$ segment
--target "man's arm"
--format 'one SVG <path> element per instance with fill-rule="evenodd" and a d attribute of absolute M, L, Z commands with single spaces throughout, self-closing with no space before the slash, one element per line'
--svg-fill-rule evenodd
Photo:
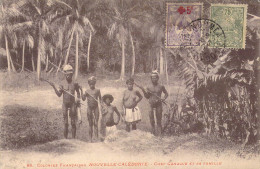
<path fill-rule="evenodd" d="M 101 92 L 99 88 L 99 90 L 98 97 L 100 102 L 102 102 L 101 96 Z"/>
<path fill-rule="evenodd" d="M 147 88 L 147 92 L 143 87 L 139 87 L 142 91 L 146 99 L 149 99 L 150 97 L 150 93 L 148 89 Z"/>
<path fill-rule="evenodd" d="M 124 104 L 125 100 L 124 102 L 125 95 L 125 91 L 124 91 L 122 99 L 122 107 L 124 110 Z"/>
<path fill-rule="evenodd" d="M 118 110 L 114 105 L 114 110 L 118 116 L 118 118 L 119 118 L 117 123 L 115 124 L 118 124 L 120 120 L 122 115 L 121 115 Z"/>
<path fill-rule="evenodd" d="M 81 93 L 81 97 L 84 102 L 86 98 L 84 94 L 83 90 L 81 86 L 79 86 L 79 89 Z"/>
<path fill-rule="evenodd" d="M 75 89 L 77 94 L 77 98 L 80 99 L 80 87 L 78 83 L 74 84 L 76 85 Z"/>
<path fill-rule="evenodd" d="M 141 86 L 135 83 L 134 83 L 137 87 L 141 89 L 146 99 L 149 99 L 150 98 L 150 94 L 148 90 L 147 91 Z"/>
<path fill-rule="evenodd" d="M 58 91 L 57 89 L 54 84 L 54 83 L 49 84 L 52 86 L 57 96 L 60 97 L 62 95 L 63 91 L 63 86 L 61 85 Z"/>
<path fill-rule="evenodd" d="M 85 93 L 81 92 L 83 93 L 82 96 L 82 100 L 85 101 L 87 96 L 86 91 Z"/>
<path fill-rule="evenodd" d="M 143 97 L 138 90 L 137 92 L 136 90 L 136 95 L 138 96 L 138 100 L 135 102 L 139 103 L 143 98 Z"/>
<path fill-rule="evenodd" d="M 162 99 L 163 101 L 167 99 L 168 97 L 168 93 L 165 87 L 166 86 L 162 86 L 162 91 L 164 94 L 164 98 Z"/>

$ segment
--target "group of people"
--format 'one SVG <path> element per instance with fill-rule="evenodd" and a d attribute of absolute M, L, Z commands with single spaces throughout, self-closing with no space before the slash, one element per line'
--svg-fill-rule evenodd
<path fill-rule="evenodd" d="M 110 127 L 118 124 L 121 118 L 126 124 L 126 131 L 130 132 L 131 129 L 136 130 L 136 126 L 139 121 L 141 121 L 141 113 L 138 104 L 143 98 L 141 94 L 138 90 L 134 89 L 134 84 L 141 89 L 145 98 L 149 100 L 149 116 L 153 134 L 157 133 L 156 132 L 155 127 L 155 118 L 157 123 L 158 135 L 161 135 L 162 129 L 162 104 L 168 96 L 168 93 L 164 86 L 158 83 L 159 79 L 159 75 L 157 71 L 153 71 L 151 74 L 151 83 L 146 89 L 136 84 L 135 83 L 133 78 L 129 78 L 126 82 L 127 88 L 124 92 L 122 100 L 123 111 L 121 114 L 118 110 L 117 107 L 112 105 L 114 98 L 111 94 L 106 94 L 102 97 L 100 90 L 95 87 L 96 83 L 96 78 L 93 76 L 88 79 L 89 88 L 84 92 L 82 88 L 78 83 L 73 80 L 73 68 L 69 65 L 65 65 L 63 69 L 66 78 L 66 82 L 57 89 L 54 83 L 50 83 L 54 89 L 57 96 L 60 97 L 63 95 L 63 104 L 62 104 L 64 123 L 64 137 L 68 139 L 69 116 L 71 120 L 72 134 L 72 138 L 76 138 L 76 127 L 77 119 L 80 124 L 81 122 L 81 116 L 80 107 L 82 103 L 80 102 L 81 98 L 84 102 L 87 98 L 87 116 L 89 124 L 89 136 L 92 143 L 94 135 L 96 139 L 104 140 L 106 135 L 106 127 Z M 99 137 L 98 125 L 100 117 L 99 118 L 100 112 L 102 116 L 101 119 L 100 132 L 101 136 Z M 118 117 L 116 121 L 114 119 L 114 113 L 116 113 Z M 162 93 L 164 93 L 164 97 L 161 98 Z"/>

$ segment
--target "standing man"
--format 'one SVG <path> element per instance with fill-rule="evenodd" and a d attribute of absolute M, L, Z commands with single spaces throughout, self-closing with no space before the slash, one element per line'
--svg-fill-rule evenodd
<path fill-rule="evenodd" d="M 87 115 L 89 123 L 89 130 L 90 140 L 92 143 L 93 139 L 93 133 L 96 138 L 98 141 L 98 129 L 99 113 L 98 100 L 101 101 L 101 94 L 100 89 L 98 89 L 95 87 L 96 83 L 96 77 L 93 76 L 88 79 L 89 90 L 88 88 L 85 92 L 84 94 L 81 88 L 80 88 L 82 95 L 82 100 L 85 101 L 87 97 L 88 104 L 87 111 Z"/>
<path fill-rule="evenodd" d="M 164 85 L 158 84 L 159 78 L 159 74 L 157 71 L 153 71 L 151 74 L 151 85 L 148 86 L 146 90 L 143 87 L 139 86 L 143 92 L 146 99 L 147 98 L 149 101 L 149 113 L 150 121 L 152 128 L 152 133 L 155 134 L 155 118 L 156 118 L 158 133 L 159 136 L 161 136 L 162 130 L 162 111 L 163 113 L 162 102 L 163 102 L 167 99 L 168 95 L 168 93 Z M 164 93 L 164 98 L 161 98 L 162 93 Z M 155 111 L 155 116 L 154 114 Z"/>
<path fill-rule="evenodd" d="M 65 74 L 66 80 L 65 84 L 60 86 L 58 90 L 52 82 L 51 85 L 54 89 L 57 96 L 60 97 L 63 93 L 63 106 L 62 104 L 64 123 L 64 136 L 67 140 L 68 134 L 69 116 L 71 120 L 72 134 L 72 138 L 75 138 L 76 136 L 76 122 L 77 116 L 76 107 L 76 103 L 79 103 L 80 99 L 80 96 L 79 87 L 78 83 L 74 82 L 72 78 L 73 76 L 73 70 L 72 66 L 68 65 L 65 65 L 63 70 Z M 77 93 L 77 99 L 76 101 L 75 92 Z"/>

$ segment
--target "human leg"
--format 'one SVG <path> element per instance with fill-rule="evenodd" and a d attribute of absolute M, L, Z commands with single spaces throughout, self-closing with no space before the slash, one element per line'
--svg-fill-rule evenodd
<path fill-rule="evenodd" d="M 100 131 L 101 135 L 101 139 L 100 137 L 101 141 L 104 141 L 106 134 L 106 121 L 105 117 L 102 117 L 101 122 L 101 126 L 99 127 L 101 127 Z"/>
<path fill-rule="evenodd" d="M 91 108 L 90 110 L 89 106 L 87 110 L 87 114 L 89 125 L 89 134 L 91 142 L 92 142 L 93 127 L 93 113 Z"/>
<path fill-rule="evenodd" d="M 72 104 L 70 110 L 71 125 L 72 127 L 72 138 L 75 139 L 76 137 L 76 114 L 77 116 L 76 108 L 75 104 Z"/>
<path fill-rule="evenodd" d="M 126 131 L 129 132 L 130 132 L 130 123 L 128 122 L 126 122 Z"/>
<path fill-rule="evenodd" d="M 93 111 L 94 115 L 94 130 L 95 136 L 98 140 L 98 127 L 99 113 L 98 107 L 97 107 L 93 110 L 94 112 Z"/>
<path fill-rule="evenodd" d="M 149 105 L 149 113 L 150 121 L 152 129 L 152 134 L 155 134 L 155 118 L 154 120 L 155 116 L 154 118 L 153 108 L 152 105 Z"/>
<path fill-rule="evenodd" d="M 65 104 L 63 104 L 62 107 L 63 114 L 64 124 L 64 136 L 67 140 L 68 134 L 68 106 Z"/>
<path fill-rule="evenodd" d="M 158 135 L 161 136 L 162 130 L 162 123 L 161 125 L 162 121 L 162 104 L 161 104 L 157 106 L 156 109 L 156 119 L 157 123 Z"/>
<path fill-rule="evenodd" d="M 133 122 L 132 125 L 132 130 L 136 130 L 137 129 L 136 124 L 136 122 Z"/>

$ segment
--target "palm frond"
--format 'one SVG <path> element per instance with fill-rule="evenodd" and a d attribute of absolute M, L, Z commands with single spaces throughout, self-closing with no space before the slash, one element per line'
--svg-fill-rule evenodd
<path fill-rule="evenodd" d="M 50 29 L 46 22 L 47 21 L 42 21 L 42 25 L 41 28 L 43 36 L 44 36 L 50 32 Z"/>
<path fill-rule="evenodd" d="M 107 36 L 111 38 L 115 32 L 116 31 L 117 23 L 115 22 L 112 24 L 111 25 L 108 30 L 107 34 L 109 35 Z"/>
<path fill-rule="evenodd" d="M 130 18 L 130 22 L 134 27 L 141 28 L 143 24 L 141 21 L 135 18 Z"/>
<path fill-rule="evenodd" d="M 39 15 L 43 14 L 42 13 L 41 9 L 37 6 L 35 5 L 37 4 L 32 3 L 31 5 L 33 6 L 35 10 L 38 14 Z"/>
<path fill-rule="evenodd" d="M 17 30 L 22 31 L 23 31 L 27 30 L 33 26 L 33 22 L 31 21 L 27 21 L 25 22 L 17 23 L 12 25 L 11 28 L 12 31 L 19 31 Z"/>
<path fill-rule="evenodd" d="M 89 26 L 91 31 L 94 32 L 95 30 L 91 23 L 87 17 L 83 16 L 83 18 L 82 16 L 80 20 L 82 21 L 83 25 L 88 25 Z"/>
<path fill-rule="evenodd" d="M 6 50 L 4 48 L 0 48 L 0 55 L 6 56 Z"/>
<path fill-rule="evenodd" d="M 31 50 L 34 46 L 34 40 L 32 36 L 30 35 L 28 35 L 26 39 L 27 42 L 30 49 L 31 47 Z"/>

